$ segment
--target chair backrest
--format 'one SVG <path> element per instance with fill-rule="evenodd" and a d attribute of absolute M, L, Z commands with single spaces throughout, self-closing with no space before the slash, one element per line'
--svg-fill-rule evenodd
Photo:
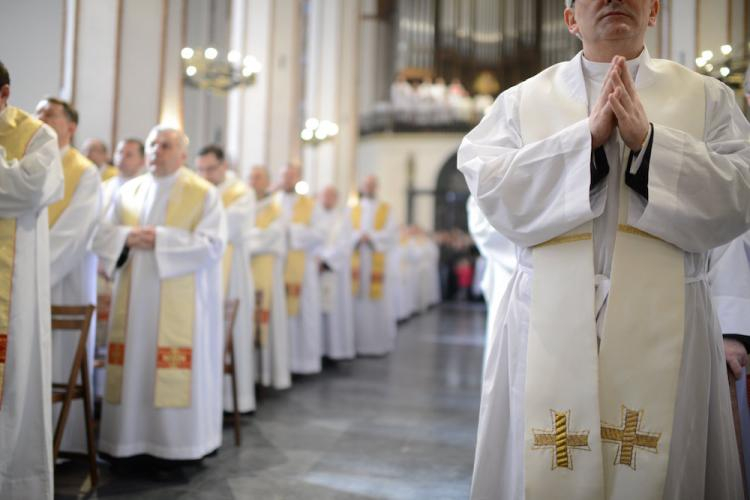
<path fill-rule="evenodd" d="M 239 299 L 234 299 L 230 300 L 226 300 L 224 304 L 224 314 L 225 336 L 225 351 L 228 351 L 232 345 L 232 334 L 238 310 L 239 303 Z"/>
<path fill-rule="evenodd" d="M 74 384 L 78 374 L 84 354 L 91 323 L 95 309 L 95 305 L 77 306 L 61 306 L 53 305 L 51 308 L 51 325 L 53 330 L 79 331 L 79 339 L 74 359 L 71 369 L 69 384 Z"/>

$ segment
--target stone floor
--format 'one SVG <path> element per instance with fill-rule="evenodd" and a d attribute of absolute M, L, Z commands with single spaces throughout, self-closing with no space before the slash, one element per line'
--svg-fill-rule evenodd
<path fill-rule="evenodd" d="M 147 462 L 114 469 L 105 462 L 100 463 L 100 487 L 89 492 L 85 463 L 75 461 L 59 465 L 56 470 L 56 498 L 169 499 L 305 499 L 380 499 L 429 500 L 468 499 L 480 392 L 484 314 L 483 309 L 471 306 L 444 305 L 401 325 L 395 353 L 386 358 L 368 358 L 327 366 L 322 375 L 294 379 L 291 391 L 260 393 L 258 412 L 242 417 L 242 447 L 234 447 L 231 426 L 225 426 L 224 445 L 216 455 L 196 464 L 160 471 Z"/>

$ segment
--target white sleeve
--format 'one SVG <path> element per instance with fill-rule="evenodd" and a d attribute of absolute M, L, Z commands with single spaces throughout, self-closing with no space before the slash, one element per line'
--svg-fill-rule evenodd
<path fill-rule="evenodd" d="M 491 225 L 516 244 L 523 247 L 530 247 L 560 235 L 595 218 L 603 212 L 606 200 L 606 189 L 596 189 L 590 193 L 591 175 L 591 137 L 588 119 L 582 120 L 541 141 L 524 144 L 521 136 L 519 109 L 522 86 L 516 86 L 501 94 L 481 123 L 464 138 L 458 152 L 458 168 L 465 176 L 469 189 Z"/>
<path fill-rule="evenodd" d="M 4 218 L 15 218 L 30 211 L 38 210 L 62 198 L 64 187 L 64 180 L 60 155 L 55 133 L 48 126 L 43 125 L 32 138 L 24 157 L 19 160 L 7 160 L 5 149 L 0 145 L 0 215 Z"/>
<path fill-rule="evenodd" d="M 750 231 L 726 245 L 711 251 L 709 258 L 709 279 L 714 306 L 721 325 L 723 334 L 734 334 L 750 336 Z"/>
<path fill-rule="evenodd" d="M 74 192 L 70 202 L 49 232 L 51 272 L 49 284 L 53 287 L 74 269 L 85 257 L 97 227 L 100 218 L 101 188 L 101 182 L 98 172 L 94 166 L 85 169 Z"/>
<path fill-rule="evenodd" d="M 227 221 L 228 241 L 236 245 L 246 241 L 254 225 L 255 215 L 255 195 L 251 190 L 247 193 L 235 201 L 235 202 L 225 209 Z"/>

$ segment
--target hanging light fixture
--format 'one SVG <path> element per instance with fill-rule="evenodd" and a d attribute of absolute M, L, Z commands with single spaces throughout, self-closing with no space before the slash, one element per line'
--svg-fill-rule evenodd
<path fill-rule="evenodd" d="M 316 145 L 329 140 L 337 136 L 340 130 L 338 125 L 334 122 L 327 120 L 320 120 L 317 118 L 308 118 L 305 123 L 305 128 L 300 132 L 300 137 L 305 144 Z"/>
<path fill-rule="evenodd" d="M 193 87 L 210 91 L 218 95 L 223 95 L 234 88 L 252 85 L 263 67 L 255 57 L 249 55 L 243 56 L 238 50 L 231 50 L 223 56 L 215 47 L 208 47 L 204 49 L 188 47 L 184 47 L 180 52 L 183 65 L 183 78 L 186 83 Z"/>

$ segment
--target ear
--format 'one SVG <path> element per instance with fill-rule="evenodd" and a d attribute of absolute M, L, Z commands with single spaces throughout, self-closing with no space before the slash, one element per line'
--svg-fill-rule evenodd
<path fill-rule="evenodd" d="M 0 100 L 6 100 L 9 98 L 10 94 L 10 86 L 6 84 L 7 85 L 3 85 L 0 89 Z"/>
<path fill-rule="evenodd" d="M 651 7 L 649 15 L 648 26 L 652 27 L 656 26 L 657 21 L 657 17 L 660 11 L 660 0 L 652 0 Z"/>
<path fill-rule="evenodd" d="M 74 136 L 77 129 L 77 124 L 73 122 L 69 122 L 68 125 L 68 130 L 70 135 L 71 141 Z"/>
<path fill-rule="evenodd" d="M 580 36 L 580 29 L 577 23 L 575 16 L 575 12 L 574 8 L 568 8 L 570 7 L 564 9 L 564 19 L 566 26 L 567 24 L 568 29 L 571 34 L 576 36 Z"/>

